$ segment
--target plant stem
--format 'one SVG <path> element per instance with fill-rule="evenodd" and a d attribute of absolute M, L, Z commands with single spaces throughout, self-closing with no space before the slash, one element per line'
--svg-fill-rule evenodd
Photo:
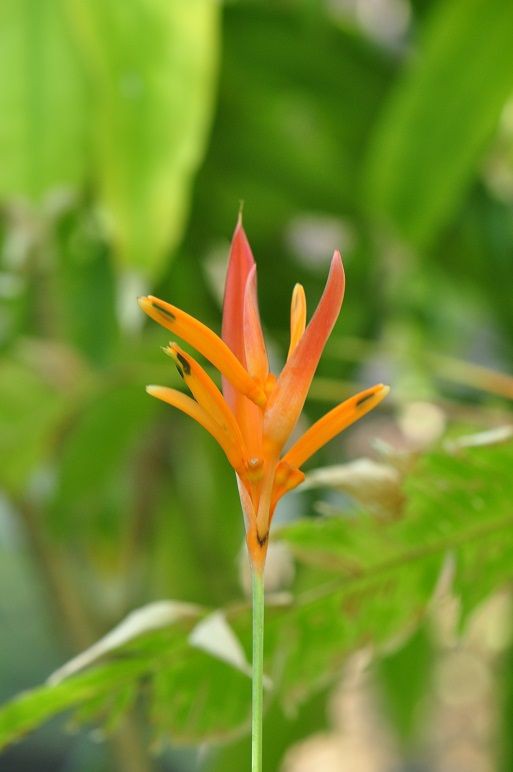
<path fill-rule="evenodd" d="M 252 569 L 253 638 L 252 679 L 252 772 L 262 772 L 262 728 L 263 706 L 263 668 L 264 646 L 264 584 L 263 571 Z"/>

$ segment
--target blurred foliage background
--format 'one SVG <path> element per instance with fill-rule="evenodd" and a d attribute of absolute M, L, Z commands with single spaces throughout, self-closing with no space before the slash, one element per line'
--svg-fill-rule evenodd
<path fill-rule="evenodd" d="M 294 0 L 218 2 L 203 0 L 3 0 L 0 10 L 0 598 L 1 629 L 0 694 L 2 701 L 41 682 L 68 658 L 104 634 L 132 609 L 163 597 L 214 607 L 243 599 L 238 558 L 242 543 L 242 520 L 232 474 L 216 444 L 193 423 L 146 397 L 146 383 L 176 384 L 174 371 L 159 350 L 167 334 L 143 319 L 134 299 L 149 291 L 179 305 L 219 330 L 224 265 L 240 202 L 244 201 L 244 223 L 258 261 L 261 312 L 276 363 L 286 352 L 289 297 L 295 281 L 303 282 L 312 305 L 320 295 L 332 250 L 341 247 L 348 276 L 345 305 L 315 383 L 306 414 L 313 420 L 353 391 L 380 380 L 392 384 L 392 396 L 382 408 L 329 446 L 313 464 L 319 467 L 376 454 L 374 439 L 397 452 L 420 452 L 447 432 L 486 430 L 511 421 L 513 328 L 513 5 L 505 0 Z M 366 674 L 331 696 L 335 678 L 320 680 L 295 711 L 269 706 L 267 769 L 328 770 L 440 769 L 473 772 L 513 768 L 511 737 L 513 659 L 508 630 L 509 593 L 496 594 L 508 579 L 508 536 L 496 537 L 494 551 L 502 560 L 498 575 L 479 571 L 479 550 L 470 577 L 474 595 L 469 610 L 486 597 L 455 650 L 450 597 L 429 619 L 399 636 L 379 656 L 351 667 Z M 160 756 L 149 755 L 146 711 L 137 704 L 104 743 L 91 731 L 65 732 L 65 721 L 57 719 L 0 754 L 0 770 L 143 771 L 247 768 L 245 739 L 213 753 L 199 752 L 201 728 L 185 750 L 165 744 Z M 485 474 L 495 514 L 510 515 L 512 449 L 469 466 L 453 501 L 463 509 L 475 475 Z M 337 495 L 313 486 L 286 499 L 278 519 L 288 521 L 339 505 Z M 433 480 L 443 478 L 448 462 L 438 460 L 412 494 L 421 510 Z M 314 626 L 308 626 L 308 645 L 314 648 L 337 630 Z M 231 682 L 222 680 L 205 713 L 218 711 Z M 321 730 L 319 749 L 288 750 Z M 411 532 L 412 541 L 428 538 L 433 511 L 426 508 L 425 532 Z M 360 545 L 381 555 L 388 536 Z M 184 687 L 176 680 L 168 686 L 169 700 Z M 361 634 L 352 651 L 374 642 Z M 462 470 L 450 469 L 448 487 Z"/>

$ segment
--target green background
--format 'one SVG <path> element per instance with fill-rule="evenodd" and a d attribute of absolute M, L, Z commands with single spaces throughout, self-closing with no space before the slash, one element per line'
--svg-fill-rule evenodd
<path fill-rule="evenodd" d="M 276 369 L 287 352 L 290 293 L 296 281 L 304 283 L 311 311 L 321 293 L 332 251 L 342 249 L 347 277 L 346 298 L 305 411 L 311 421 L 351 393 L 383 380 L 393 391 L 381 408 L 316 456 L 312 468 L 376 454 L 375 439 L 397 452 L 427 455 L 404 490 L 412 515 L 382 530 L 379 513 L 348 538 L 341 517 L 309 531 L 318 509 L 348 510 L 338 491 L 311 488 L 285 499 L 280 518 L 311 517 L 305 533 L 299 524 L 285 533 L 299 562 L 297 591 L 325 581 L 326 553 L 344 593 L 353 560 L 364 573 L 410 555 L 390 586 L 360 590 L 350 603 L 335 592 L 317 616 L 299 606 L 286 624 L 271 616 L 269 650 L 284 652 L 282 698 L 269 705 L 266 770 L 277 769 L 291 744 L 333 724 L 324 707 L 347 654 L 377 644 L 371 671 L 373 715 L 394 745 L 395 762 L 379 760 L 377 769 L 443 769 L 443 758 L 432 729 L 438 690 L 448 643 L 425 613 L 446 555 L 463 568 L 454 586 L 465 622 L 478 603 L 508 586 L 513 451 L 508 446 L 456 459 L 430 447 L 440 420 L 450 437 L 511 422 L 512 378 L 513 339 L 513 5 L 505 0 L 299 0 L 219 2 L 211 0 L 3 0 L 0 9 L 0 689 L 2 701 L 43 682 L 49 673 L 118 623 L 130 610 L 165 597 L 213 608 L 241 602 L 239 555 L 244 535 L 235 482 L 221 450 L 198 426 L 144 394 L 147 382 L 177 386 L 178 377 L 158 348 L 168 342 L 168 333 L 142 318 L 135 297 L 151 291 L 220 330 L 223 271 L 241 200 L 244 204 L 244 224 L 258 263 L 261 315 Z M 0 770 L 242 770 L 248 757 L 245 741 L 202 755 L 202 740 L 230 737 L 247 709 L 247 683 L 239 672 L 214 666 L 204 654 L 158 681 L 154 707 L 144 693 L 105 743 L 88 728 L 72 734 L 58 718 L 0 754 Z M 509 634 L 499 646 L 476 645 L 492 684 L 481 708 L 492 726 L 472 749 L 502 770 L 513 768 L 510 726 L 513 676 Z M 189 725 L 181 699 L 194 703 L 208 680 L 201 718 Z M 172 656 L 166 638 L 136 656 Z M 153 724 L 165 739 L 160 756 L 149 755 Z M 129 688 L 115 692 L 119 712 L 135 698 Z M 428 544 L 441 560 L 418 559 L 411 552 Z M 246 646 L 247 620 L 243 614 L 232 622 Z M 296 653 L 289 630 L 301 631 L 303 649 Z M 507 629 L 507 612 L 496 623 Z"/>

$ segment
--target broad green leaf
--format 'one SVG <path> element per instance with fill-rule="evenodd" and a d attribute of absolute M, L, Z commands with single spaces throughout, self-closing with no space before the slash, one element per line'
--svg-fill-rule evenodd
<path fill-rule="evenodd" d="M 375 128 L 375 133 L 371 145 L 366 178 L 366 190 L 371 207 L 394 227 L 399 234 L 414 244 L 421 247 L 433 242 L 439 231 L 449 220 L 476 171 L 476 165 L 493 133 L 504 105 L 513 90 L 513 5 L 502 0 L 444 0 L 436 4 L 425 21 L 418 52 L 412 57 L 405 76 L 399 83 Z"/>
<path fill-rule="evenodd" d="M 85 118 L 86 114 L 83 77 L 73 49 L 60 0 L 3 0 L 0 6 L 0 111 L 2 118 L 0 129 L 0 196 L 7 198 L 23 196 L 37 201 L 53 188 L 79 184 L 83 178 L 85 155 Z"/>
<path fill-rule="evenodd" d="M 217 47 L 219 4 L 213 0 L 191 0 L 186 3 L 134 0 L 128 4 L 122 0 L 95 0 L 85 3 L 80 0 L 67 0 L 71 20 L 93 84 L 94 102 L 91 120 L 96 158 L 95 174 L 107 225 L 121 264 L 135 273 L 148 279 L 160 274 L 166 254 L 179 242 L 187 213 L 192 177 L 201 159 L 212 108 Z"/>

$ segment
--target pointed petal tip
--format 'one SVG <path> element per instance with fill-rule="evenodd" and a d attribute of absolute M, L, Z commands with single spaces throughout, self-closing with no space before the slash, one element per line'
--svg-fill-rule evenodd
<path fill-rule="evenodd" d="M 145 307 L 150 307 L 155 304 L 159 304 L 165 302 L 152 295 L 146 295 L 144 296 L 138 296 L 137 300 L 140 306 Z"/>
<path fill-rule="evenodd" d="M 330 265 L 329 276 L 336 280 L 337 278 L 341 286 L 340 291 L 343 297 L 345 289 L 345 271 L 342 256 L 339 250 L 335 250 L 332 257 Z"/>
<path fill-rule="evenodd" d="M 376 384 L 373 388 L 372 392 L 369 396 L 375 397 L 379 397 L 380 399 L 384 399 L 388 395 L 390 391 L 390 386 L 385 384 L 379 383 L 381 384 Z"/>
<path fill-rule="evenodd" d="M 138 304 L 144 312 L 156 321 L 166 327 L 171 322 L 176 322 L 176 317 L 174 311 L 174 307 L 170 304 L 152 295 L 142 296 L 138 298 Z"/>
<path fill-rule="evenodd" d="M 232 240 L 232 247 L 242 241 L 242 246 L 250 249 L 249 244 L 246 233 L 244 228 L 243 221 L 242 210 L 240 210 L 238 216 L 235 228 L 233 233 Z"/>
<path fill-rule="evenodd" d="M 296 283 L 293 290 L 291 303 L 290 318 L 290 343 L 287 357 L 287 361 L 292 355 L 304 332 L 306 325 L 306 315 L 307 311 L 306 304 L 306 297 L 303 285 L 299 283 Z"/>
<path fill-rule="evenodd" d="M 364 405 L 368 406 L 371 402 L 373 407 L 378 404 L 388 395 L 390 388 L 388 385 L 381 384 L 377 384 L 361 392 L 353 398 L 355 400 L 355 408 L 360 409 Z"/>
<path fill-rule="evenodd" d="M 255 261 L 245 232 L 242 223 L 242 212 L 240 211 L 233 235 L 230 250 L 226 276 L 223 308 L 222 337 L 224 341 L 244 367 L 245 363 L 245 352 L 243 330 L 243 320 L 244 298 L 247 278 L 250 270 Z M 230 404 L 234 408 L 236 397 L 232 387 L 225 378 L 223 382 L 223 390 Z"/>
<path fill-rule="evenodd" d="M 340 250 L 335 250 L 332 257 L 330 265 L 330 272 L 336 270 L 341 272 L 343 279 L 345 278 L 345 273 L 344 269 L 343 260 Z"/>
<path fill-rule="evenodd" d="M 345 286 L 345 277 L 340 253 L 335 251 L 332 258 L 328 276 L 322 296 L 310 321 L 288 358 L 287 362 L 278 379 L 276 387 L 270 396 L 265 418 L 266 431 L 277 447 L 282 447 L 291 433 L 298 419 L 322 352 L 340 312 L 344 296 Z"/>

